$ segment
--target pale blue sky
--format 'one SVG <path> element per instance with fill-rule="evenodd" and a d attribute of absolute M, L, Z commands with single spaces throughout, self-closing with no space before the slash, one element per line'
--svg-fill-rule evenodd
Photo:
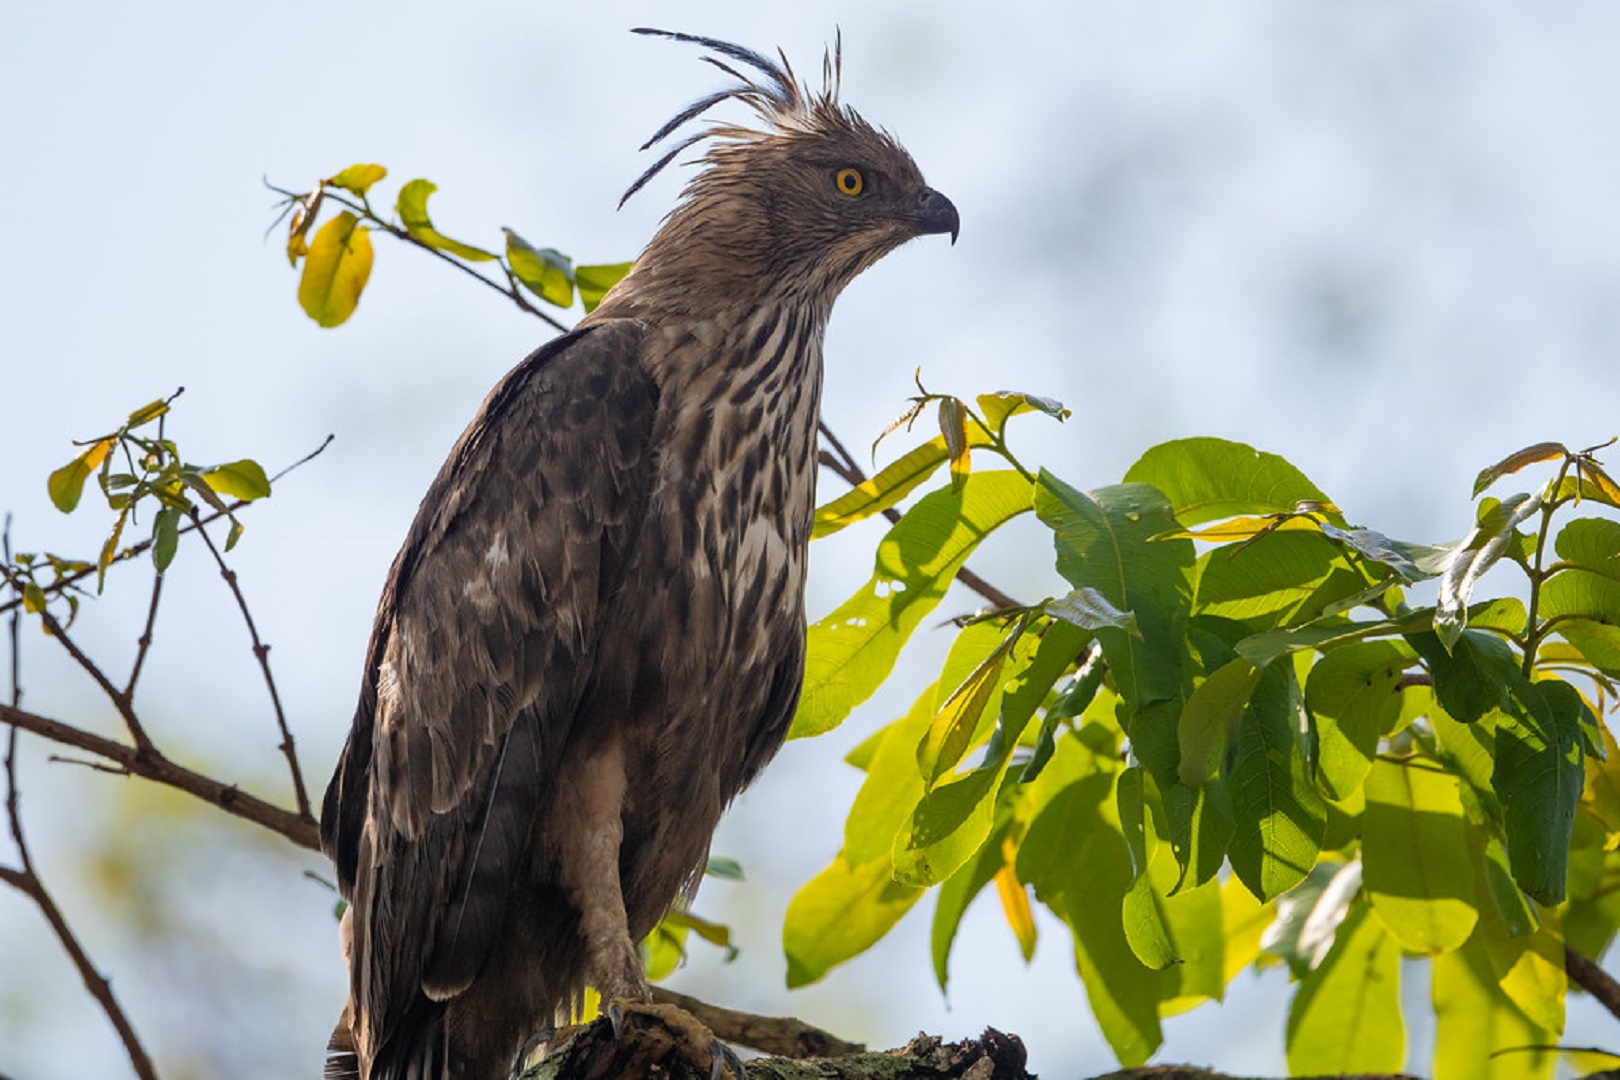
<path fill-rule="evenodd" d="M 186 385 L 172 432 L 197 460 L 250 455 L 277 467 L 336 432 L 336 444 L 251 515 L 237 563 L 279 671 L 308 772 L 322 784 L 345 731 L 376 592 L 422 490 L 491 381 L 543 338 L 542 329 L 417 255 L 379 238 L 373 284 L 351 326 L 323 332 L 300 314 L 260 177 L 295 188 L 361 159 L 438 185 L 432 209 L 444 232 L 492 245 L 502 224 L 589 262 L 633 257 L 679 189 L 667 175 L 615 213 L 617 196 L 646 163 L 635 149 L 673 110 L 716 84 L 694 50 L 626 34 L 644 22 L 785 49 L 803 73 L 817 72 L 822 44 L 843 27 L 846 100 L 900 137 L 962 213 L 962 243 L 917 242 L 867 274 L 841 301 L 829 335 L 827 417 L 852 445 L 867 443 L 903 405 L 915 367 L 939 390 L 1024 389 L 1063 399 L 1077 414 L 1066 426 L 1028 423 L 1028 455 L 1082 487 L 1112 482 L 1154 441 L 1202 433 L 1237 438 L 1289 456 L 1359 522 L 1414 541 L 1453 540 L 1470 522 L 1469 483 L 1479 466 L 1535 440 L 1594 443 L 1618 432 L 1620 101 L 1620 9 L 1601 3 L 1193 3 L 1006 5 L 919 3 L 524 5 L 199 3 L 14 5 L 0 49 L 1 231 L 9 257 L 0 266 L 0 498 L 21 549 L 95 550 L 94 520 L 57 515 L 44 496 L 46 473 L 136 405 Z M 792 1012 L 879 1045 L 899 1044 L 920 1028 L 960 1037 L 990 1024 L 1026 1035 L 1037 1071 L 1057 1077 L 1108 1066 L 1061 934 L 1049 926 L 1027 974 L 991 903 L 974 909 L 948 1012 L 927 973 L 925 917 L 810 992 L 786 994 L 777 935 L 788 894 L 832 856 L 857 775 L 836 758 L 905 703 L 888 692 L 824 745 L 790 747 L 724 826 L 716 849 L 743 859 L 753 883 L 707 888 L 699 908 L 735 922 L 745 954 L 731 969 L 699 953 L 684 984 L 729 1005 Z M 162 881 L 174 922 L 208 944 L 184 947 L 89 900 L 97 870 L 73 863 L 115 808 L 67 806 L 88 791 L 115 796 L 119 781 L 48 765 L 34 752 L 25 777 L 31 826 L 95 950 L 160 1052 L 205 1074 L 310 1075 L 342 994 L 327 898 L 296 875 L 319 859 L 215 854 L 180 862 Z M 212 571 L 183 550 L 142 702 L 192 757 L 281 791 L 249 656 Z M 26 903 L 0 893 L 0 1072 L 25 1077 L 119 1074 L 118 1049 Z M 1163 1059 L 1280 1071 L 1280 986 L 1241 977 L 1233 1005 L 1170 1022 Z M 37 711 L 105 720 L 106 709 L 32 636 L 25 644 L 27 702 Z M 143 603 L 143 575 L 125 570 L 80 626 L 87 645 L 127 657 Z M 816 551 L 811 608 L 826 610 L 865 579 L 871 529 Z M 1031 597 L 1057 588 L 1050 566 L 1001 546 L 985 551 L 984 573 Z M 1603 1041 L 1610 1028 L 1587 1017 L 1569 1041 Z M 941 642 L 928 640 L 908 669 L 914 686 Z M 217 1012 L 218 1038 L 199 1035 L 201 1009 Z"/>

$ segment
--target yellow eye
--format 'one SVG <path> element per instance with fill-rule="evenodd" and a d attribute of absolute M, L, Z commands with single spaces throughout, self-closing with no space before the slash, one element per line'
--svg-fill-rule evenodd
<path fill-rule="evenodd" d="M 835 184 L 840 192 L 849 196 L 857 196 L 863 191 L 864 181 L 862 174 L 854 168 L 843 168 L 836 173 Z"/>

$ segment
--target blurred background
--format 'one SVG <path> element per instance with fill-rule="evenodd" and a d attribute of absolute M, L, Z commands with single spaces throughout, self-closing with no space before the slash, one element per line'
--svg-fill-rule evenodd
<path fill-rule="evenodd" d="M 89 497 L 72 518 L 50 507 L 44 478 L 137 406 L 186 386 L 168 430 L 193 462 L 255 457 L 274 471 L 336 434 L 327 453 L 281 482 L 232 557 L 271 657 L 316 797 L 346 733 L 377 593 L 423 489 L 492 381 L 548 335 L 543 326 L 428 258 L 379 235 L 372 283 L 350 325 L 321 331 L 300 312 L 265 179 L 298 191 L 356 161 L 386 164 L 380 206 L 410 177 L 435 180 L 434 221 L 449 236 L 494 247 L 503 225 L 587 263 L 633 258 L 677 195 L 683 174 L 672 169 L 615 213 L 618 196 L 648 161 L 635 148 L 676 109 L 719 84 L 694 49 L 626 33 L 649 22 L 787 52 L 803 74 L 818 75 L 822 45 L 843 28 L 845 100 L 898 135 L 963 216 L 961 243 L 916 242 L 867 273 L 841 300 L 827 340 L 826 418 L 852 447 L 864 447 L 903 408 L 916 368 L 936 391 L 1026 390 L 1062 399 L 1073 419 L 1020 421 L 1021 454 L 1084 488 L 1113 482 L 1152 443 L 1201 433 L 1239 439 L 1289 457 L 1357 522 L 1407 540 L 1452 541 L 1471 524 L 1470 481 L 1479 467 L 1544 438 L 1588 446 L 1620 432 L 1620 218 L 1619 7 L 1589 2 L 978 4 L 951 2 L 752 4 L 325 3 L 100 3 L 11 5 L 0 42 L 0 463 L 0 499 L 17 549 L 93 557 L 110 522 Z M 345 982 L 321 859 L 151 786 L 48 760 L 51 748 L 29 737 L 21 763 L 24 818 L 40 869 L 169 1077 L 314 1076 Z M 808 990 L 787 993 L 778 935 L 787 898 L 834 855 L 859 776 L 840 756 L 908 705 L 947 636 L 923 631 L 888 689 L 828 738 L 789 746 L 723 825 L 714 850 L 742 861 L 747 883 L 709 882 L 696 910 L 731 924 L 742 955 L 731 965 L 700 944 L 674 985 L 726 1006 L 793 1014 L 875 1046 L 899 1045 L 921 1029 L 958 1039 L 992 1025 L 1025 1037 L 1035 1071 L 1058 1078 L 1112 1065 L 1085 1004 L 1066 932 L 1046 918 L 1035 961 L 1026 968 L 993 900 L 983 897 L 963 926 L 945 996 L 928 971 L 926 900 L 880 947 Z M 202 550 L 181 545 L 138 704 L 161 745 L 181 761 L 289 805 L 271 712 L 238 615 Z M 122 1051 L 32 904 L 0 891 L 0 1073 L 19 1079 L 125 1075 Z M 1286 977 L 1239 976 L 1225 1004 L 1169 1021 L 1159 1059 L 1281 1074 Z M 112 708 L 32 625 L 22 639 L 24 706 L 118 735 Z M 149 592 L 148 568 L 121 566 L 74 628 L 78 641 L 115 673 L 127 672 Z M 815 549 L 811 616 L 827 611 L 865 581 L 881 526 L 869 523 Z M 1062 588 L 1048 562 L 1017 551 L 1039 531 L 1011 529 L 975 557 L 981 574 L 1027 600 Z M 1412 1068 L 1427 1071 L 1424 967 L 1407 967 Z M 1567 1042 L 1620 1044 L 1612 1023 L 1583 1001 L 1572 1006 Z M 941 615 L 974 606 L 953 593 Z"/>

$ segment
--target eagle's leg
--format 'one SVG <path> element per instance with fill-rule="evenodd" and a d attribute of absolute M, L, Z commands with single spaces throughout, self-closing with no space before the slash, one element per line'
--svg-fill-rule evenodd
<path fill-rule="evenodd" d="M 605 1004 L 617 1001 L 650 1003 L 650 991 L 644 976 L 639 949 L 630 934 L 620 877 L 620 862 L 626 782 L 623 752 L 617 741 L 609 741 L 591 753 L 579 756 L 578 768 L 565 775 L 563 805 L 572 818 L 561 831 L 560 880 L 569 901 L 580 914 L 579 930 L 586 947 L 587 975 Z"/>
<path fill-rule="evenodd" d="M 565 779 L 564 802 L 573 818 L 562 832 L 560 859 L 561 882 L 570 902 L 580 914 L 580 933 L 586 945 L 587 975 L 599 995 L 616 1037 L 622 1036 L 628 1017 L 634 1017 L 633 1027 L 645 1030 L 650 1024 L 661 1028 L 672 1051 L 700 1071 L 706 1069 L 717 1080 L 729 1069 L 739 1078 L 746 1076 L 735 1053 L 694 1017 L 674 1005 L 653 1004 L 637 944 L 630 934 L 620 875 L 620 858 L 623 839 L 623 810 L 627 786 L 622 747 L 611 740 L 591 754 L 583 755 L 580 767 Z"/>

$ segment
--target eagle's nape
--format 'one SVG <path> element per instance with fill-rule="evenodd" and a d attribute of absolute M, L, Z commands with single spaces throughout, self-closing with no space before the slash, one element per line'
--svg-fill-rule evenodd
<path fill-rule="evenodd" d="M 704 57 L 738 82 L 679 113 L 654 143 L 728 98 L 754 110 L 759 128 L 719 122 L 681 140 L 631 187 L 632 194 L 683 150 L 707 139 L 700 170 L 629 274 L 576 329 L 533 352 L 493 389 L 424 497 L 380 600 L 353 726 L 323 806 L 321 837 L 349 906 L 344 921 L 351 996 L 333 1039 L 329 1076 L 504 1080 L 539 1032 L 576 1011 L 587 983 L 598 989 L 611 1017 L 673 1030 L 688 1064 L 715 1061 L 712 1036 L 651 1004 L 637 943 L 699 878 L 720 813 L 780 748 L 803 681 L 805 557 L 813 518 L 823 334 L 835 297 L 862 270 L 917 235 L 959 232 L 956 207 L 928 186 L 904 148 L 837 101 L 838 54 L 829 54 L 821 93 L 802 87 L 786 63 L 723 41 L 665 33 L 719 55 Z"/>

